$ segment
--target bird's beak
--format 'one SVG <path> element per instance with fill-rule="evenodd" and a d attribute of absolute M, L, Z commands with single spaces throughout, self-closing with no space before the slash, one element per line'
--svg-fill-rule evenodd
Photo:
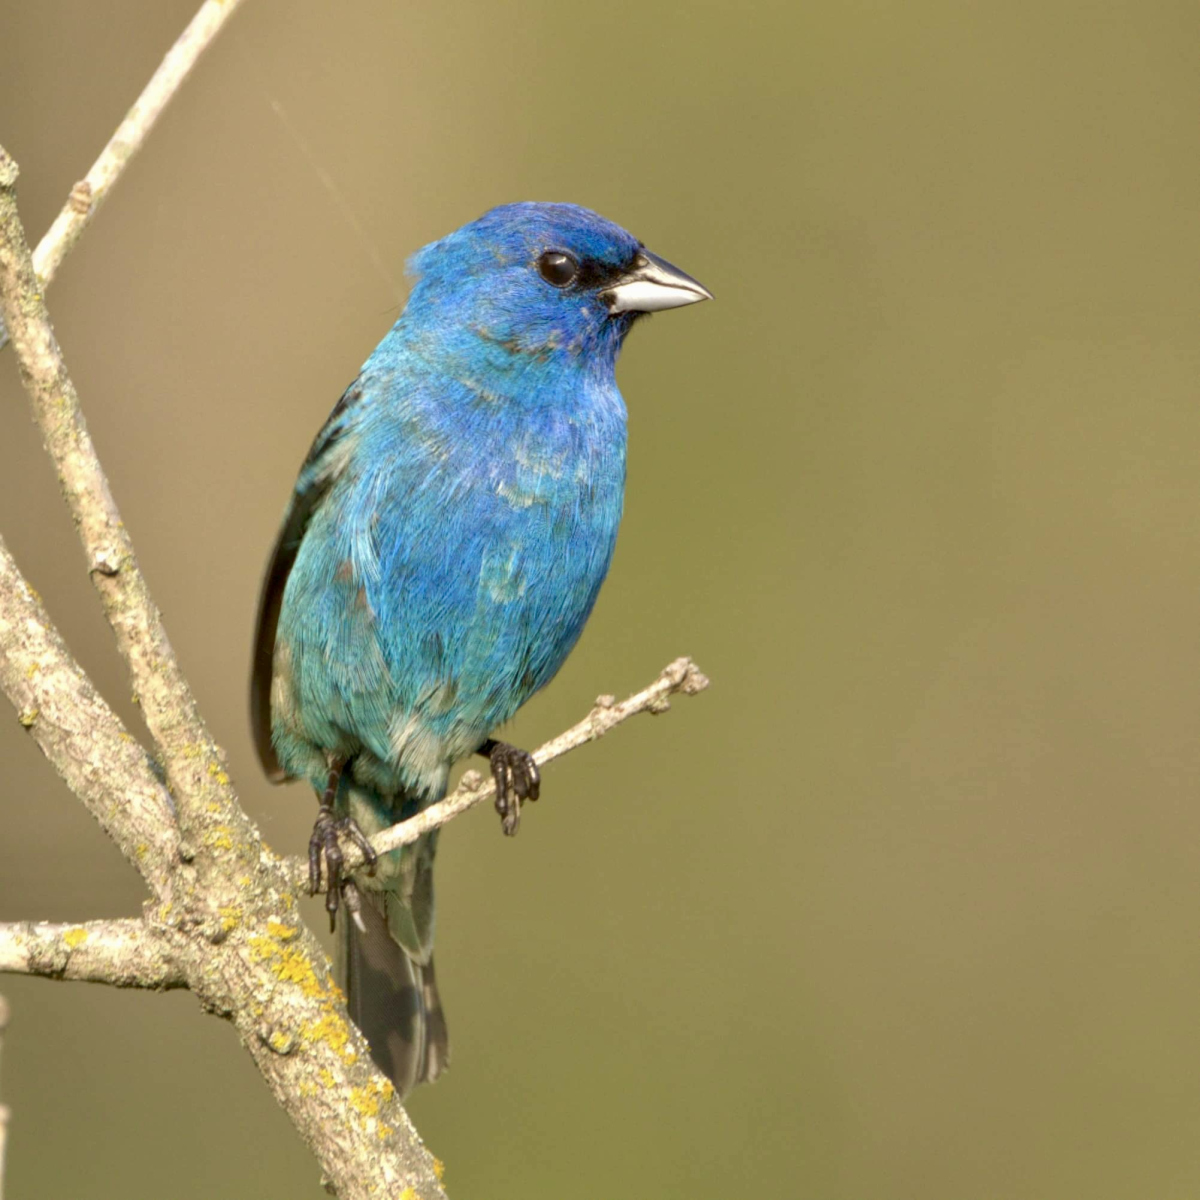
<path fill-rule="evenodd" d="M 662 258 L 642 249 L 638 254 L 631 270 L 619 278 L 602 293 L 611 313 L 633 312 L 646 313 L 679 307 L 712 298 L 712 294 L 696 280 Z"/>

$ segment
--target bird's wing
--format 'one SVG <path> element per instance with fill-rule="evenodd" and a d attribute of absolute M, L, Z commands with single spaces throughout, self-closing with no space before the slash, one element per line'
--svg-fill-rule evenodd
<path fill-rule="evenodd" d="M 361 377 L 345 391 L 315 439 L 303 466 L 273 549 L 260 594 L 253 651 L 250 695 L 252 735 L 260 762 L 271 782 L 281 783 L 289 778 L 279 761 L 272 744 L 271 695 L 275 641 L 285 587 L 305 533 L 318 507 L 345 465 L 343 442 L 348 415 L 362 398 Z"/>

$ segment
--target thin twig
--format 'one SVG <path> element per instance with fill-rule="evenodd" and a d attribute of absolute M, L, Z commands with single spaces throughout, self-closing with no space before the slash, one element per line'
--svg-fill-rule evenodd
<path fill-rule="evenodd" d="M 599 697 L 594 707 L 580 722 L 538 748 L 532 755 L 540 767 L 583 745 L 596 740 L 631 717 L 643 712 L 659 714 L 669 711 L 671 694 L 695 695 L 709 686 L 709 680 L 689 658 L 683 657 L 671 662 L 651 684 L 618 703 L 609 695 Z M 481 785 L 479 773 L 469 772 L 452 794 L 411 819 L 381 832 L 371 843 L 378 853 L 384 853 L 415 841 L 423 835 L 477 804 L 494 798 L 496 791 L 494 780 Z"/>
<path fill-rule="evenodd" d="M 240 5 L 243 0 L 204 0 L 190 23 L 169 51 L 83 180 L 75 184 L 65 205 L 33 253 L 34 269 L 43 287 L 52 280 L 66 255 L 74 246 L 130 162 L 140 149 L 163 111 L 188 76 L 200 57 Z M 8 340 L 4 326 L 0 323 L 0 350 Z"/>
<path fill-rule="evenodd" d="M 599 696 L 592 710 L 577 724 L 544 744 L 532 754 L 540 767 L 602 736 L 641 711 L 658 714 L 668 711 L 672 694 L 694 695 L 709 687 L 709 681 L 690 658 L 682 657 L 667 665 L 653 682 L 619 703 L 610 695 Z M 479 772 L 469 771 L 464 775 L 455 791 L 411 818 L 385 829 L 371 840 L 371 845 L 379 855 L 411 843 L 478 804 L 495 797 L 495 781 L 484 782 Z M 308 862 L 295 859 L 290 861 L 290 873 L 298 888 L 308 888 Z M 343 847 L 346 869 L 362 866 L 363 856 L 357 847 L 348 842 Z"/>
<path fill-rule="evenodd" d="M 0 925 L 0 972 L 109 984 L 120 987 L 162 990 L 186 986 L 186 981 L 165 941 L 155 937 L 141 918 L 92 921 L 73 925 L 25 922 Z"/>

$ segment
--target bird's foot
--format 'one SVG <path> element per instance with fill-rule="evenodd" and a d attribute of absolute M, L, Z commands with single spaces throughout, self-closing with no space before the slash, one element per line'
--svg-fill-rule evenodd
<path fill-rule="evenodd" d="M 357 926 L 363 928 L 359 913 L 361 905 L 356 886 L 351 878 L 343 874 L 344 856 L 339 839 L 344 836 L 362 852 L 369 873 L 373 873 L 377 860 L 377 854 L 355 821 L 350 817 L 336 818 L 332 808 L 322 803 L 309 841 L 309 893 L 316 896 L 322 889 L 322 879 L 325 884 L 325 908 L 329 915 L 331 932 L 334 928 L 340 900 L 344 897 L 347 910 Z"/>
<path fill-rule="evenodd" d="M 540 773 L 532 754 L 505 742 L 490 739 L 480 747 L 479 753 L 488 757 L 496 787 L 495 807 L 501 819 L 502 829 L 506 836 L 516 835 L 520 819 L 520 803 L 525 800 L 536 801 L 540 793 Z"/>

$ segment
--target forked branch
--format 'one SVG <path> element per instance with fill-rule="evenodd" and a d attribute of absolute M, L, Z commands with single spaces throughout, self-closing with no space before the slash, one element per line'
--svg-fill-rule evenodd
<path fill-rule="evenodd" d="M 169 644 L 87 431 L 79 401 L 49 320 L 16 208 L 16 165 L 0 148 L 0 308 L 10 330 L 17 362 L 83 543 L 88 568 L 139 696 L 161 768 L 151 762 L 104 704 L 41 608 L 38 598 L 6 553 L 0 554 L 0 683 L 54 765 L 142 872 L 156 896 L 146 915 L 155 936 L 171 940 L 180 973 L 208 1011 L 228 1017 L 262 1075 L 343 1200 L 369 1200 L 410 1190 L 412 1200 L 445 1200 L 433 1163 L 390 1084 L 373 1066 L 365 1040 L 350 1023 L 323 949 L 299 917 L 284 862 L 269 852 L 236 797 L 221 751 L 209 737 Z M 136 839 L 134 814 L 151 814 L 148 837 Z M 170 795 L 147 782 L 161 769 Z M 129 761 L 110 773 L 124 745 Z"/>

